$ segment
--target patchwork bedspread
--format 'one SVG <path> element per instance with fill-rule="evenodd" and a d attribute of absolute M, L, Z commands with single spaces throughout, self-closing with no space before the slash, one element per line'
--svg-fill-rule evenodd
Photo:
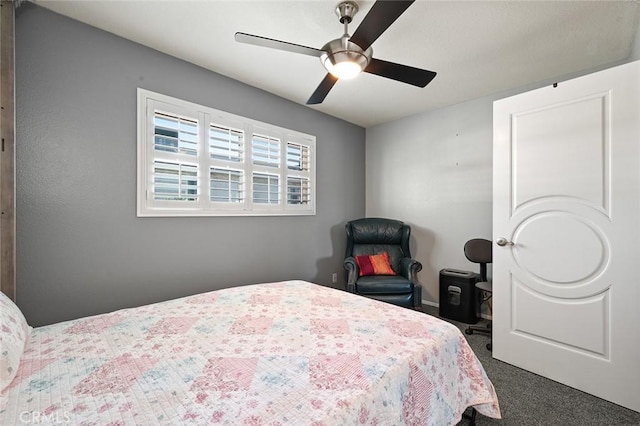
<path fill-rule="evenodd" d="M 501 417 L 494 388 L 460 331 L 452 325 L 425 314 L 302 281 L 289 281 L 231 288 L 33 329 L 16 377 L 3 396 L 5 408 L 0 410 L 0 424 L 177 425 L 181 424 L 268 425 L 451 425 L 457 423 L 466 407 L 473 406 L 485 416 Z"/>

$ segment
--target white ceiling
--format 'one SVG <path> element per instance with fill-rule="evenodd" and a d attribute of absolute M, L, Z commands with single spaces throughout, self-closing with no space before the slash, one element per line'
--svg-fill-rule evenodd
<path fill-rule="evenodd" d="M 419 88 L 365 73 L 352 80 L 338 82 L 321 105 L 310 107 L 367 128 L 405 116 L 580 71 L 627 58 L 630 53 L 640 17 L 639 0 L 617 1 L 438 1 L 417 0 L 373 45 L 374 57 L 435 71 L 439 74 L 426 88 Z M 317 58 L 234 42 L 234 33 L 240 31 L 318 48 L 330 40 L 341 36 L 343 29 L 333 11 L 339 0 L 308 1 L 304 0 L 204 1 L 177 0 L 173 1 L 105 1 L 99 0 L 65 1 L 39 0 L 38 5 L 299 103 L 304 104 L 326 73 Z M 349 29 L 352 34 L 374 2 L 361 0 L 360 10 Z"/>

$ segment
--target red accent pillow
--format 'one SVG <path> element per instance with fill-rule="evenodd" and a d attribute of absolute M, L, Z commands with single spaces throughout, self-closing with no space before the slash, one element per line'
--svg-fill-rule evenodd
<path fill-rule="evenodd" d="M 389 257 L 387 252 L 374 255 L 368 255 L 354 256 L 359 269 L 359 276 L 380 275 L 396 275 L 389 263 Z"/>

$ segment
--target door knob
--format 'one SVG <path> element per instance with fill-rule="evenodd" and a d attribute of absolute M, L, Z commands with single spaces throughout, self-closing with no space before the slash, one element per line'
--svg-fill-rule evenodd
<path fill-rule="evenodd" d="M 515 244 L 503 237 L 501 237 L 496 240 L 496 244 L 502 247 L 503 246 L 508 246 L 506 245 L 512 246 Z"/>

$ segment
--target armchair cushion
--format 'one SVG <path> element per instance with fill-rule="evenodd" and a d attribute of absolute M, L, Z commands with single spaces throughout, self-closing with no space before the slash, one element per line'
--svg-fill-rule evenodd
<path fill-rule="evenodd" d="M 359 270 L 359 276 L 380 275 L 396 275 L 389 262 L 389 256 L 387 252 L 373 255 L 361 255 L 355 257 Z"/>
<path fill-rule="evenodd" d="M 409 280 L 401 276 L 395 275 L 397 276 L 365 276 L 358 279 L 356 283 L 356 292 L 363 294 L 411 294 L 414 289 L 413 283 Z"/>

